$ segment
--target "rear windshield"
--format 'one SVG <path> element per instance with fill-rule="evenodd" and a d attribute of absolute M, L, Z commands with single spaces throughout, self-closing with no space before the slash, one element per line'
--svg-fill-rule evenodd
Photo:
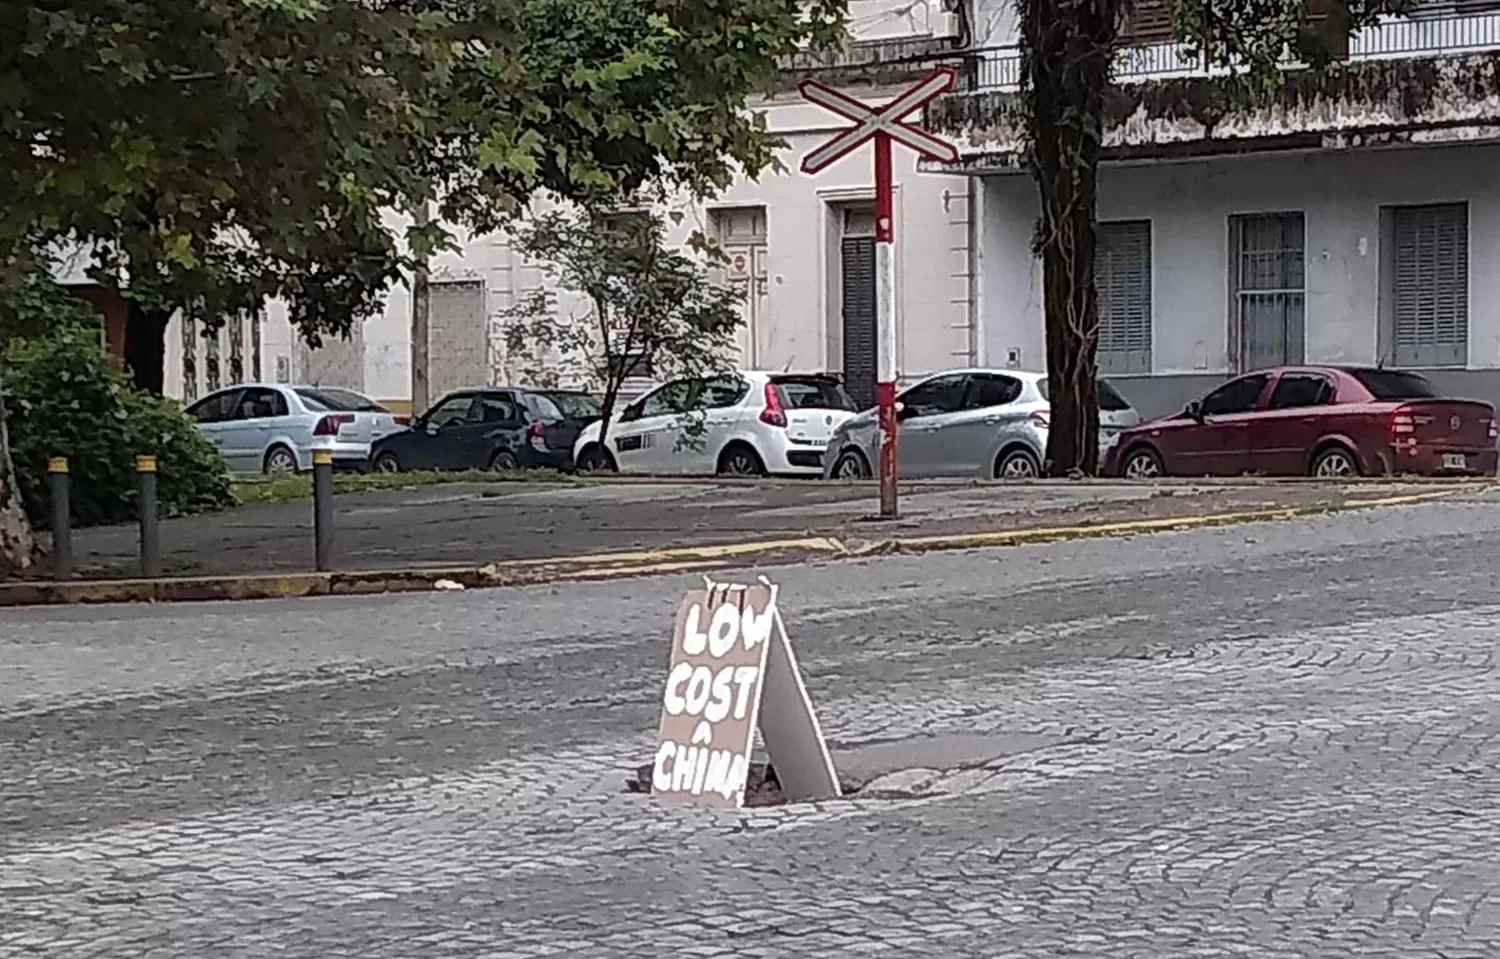
<path fill-rule="evenodd" d="M 579 420 L 596 419 L 602 416 L 602 402 L 597 398 L 587 393 L 571 392 L 550 392 L 540 394 L 558 407 L 565 418 Z"/>
<path fill-rule="evenodd" d="M 1097 397 L 1100 410 L 1108 412 L 1117 412 L 1131 409 L 1130 404 L 1106 381 L 1101 379 L 1097 383 Z M 1037 385 L 1042 398 L 1050 402 L 1047 379 L 1038 380 Z"/>
<path fill-rule="evenodd" d="M 1435 398 L 1441 396 L 1426 378 L 1416 373 L 1388 370 L 1349 370 L 1350 374 L 1368 390 L 1376 400 L 1397 400 Z"/>
<path fill-rule="evenodd" d="M 335 388 L 300 388 L 295 391 L 305 404 L 314 411 L 330 411 L 389 412 L 385 407 L 362 395 L 346 390 Z"/>
<path fill-rule="evenodd" d="M 836 380 L 820 377 L 793 378 L 779 377 L 773 380 L 781 395 L 785 406 L 792 409 L 829 409 L 853 412 L 857 411 L 854 401 Z"/>

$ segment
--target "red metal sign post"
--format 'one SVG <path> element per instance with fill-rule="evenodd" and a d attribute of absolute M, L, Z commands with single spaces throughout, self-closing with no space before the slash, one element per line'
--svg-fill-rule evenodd
<path fill-rule="evenodd" d="M 895 407 L 896 369 L 895 244 L 892 203 L 892 141 L 897 141 L 934 161 L 954 164 L 959 158 L 954 146 L 907 122 L 903 119 L 953 86 L 957 75 L 951 67 L 937 67 L 928 76 L 882 106 L 869 105 L 816 80 L 803 80 L 798 86 L 803 97 L 856 124 L 805 155 L 800 168 L 807 174 L 817 173 L 867 141 L 874 141 L 877 343 L 877 399 L 880 445 L 878 471 L 880 483 L 880 515 L 884 520 L 897 518 L 897 420 Z"/>

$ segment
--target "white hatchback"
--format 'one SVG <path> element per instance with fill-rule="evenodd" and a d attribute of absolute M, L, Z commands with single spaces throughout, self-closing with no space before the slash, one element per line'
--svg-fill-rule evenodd
<path fill-rule="evenodd" d="M 834 432 L 857 411 L 837 377 L 822 373 L 741 371 L 667 382 L 623 408 L 611 419 L 602 444 L 600 421 L 585 427 L 574 445 L 574 463 L 579 470 L 610 470 L 625 473 L 668 475 L 821 475 L 823 455 Z"/>

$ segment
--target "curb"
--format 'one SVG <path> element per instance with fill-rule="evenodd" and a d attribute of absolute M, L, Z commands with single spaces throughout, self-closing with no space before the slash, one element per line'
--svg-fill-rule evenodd
<path fill-rule="evenodd" d="M 850 541 L 824 536 L 508 561 L 477 567 L 436 567 L 362 571 L 58 582 L 37 580 L 0 583 L 0 607 L 113 603 L 248 600 L 434 591 L 445 581 L 467 589 L 609 579 L 712 569 L 780 560 L 855 559 L 885 555 L 915 554 L 1198 529 L 1258 522 L 1281 521 L 1314 515 L 1417 504 L 1473 491 L 1475 486 L 1325 504 L 1034 529 L 896 537 L 867 541 Z"/>

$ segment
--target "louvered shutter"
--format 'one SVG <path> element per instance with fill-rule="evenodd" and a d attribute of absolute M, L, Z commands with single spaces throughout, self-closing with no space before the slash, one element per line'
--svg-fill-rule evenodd
<path fill-rule="evenodd" d="M 1151 225 L 1149 220 L 1100 223 L 1095 262 L 1095 277 L 1098 294 L 1100 323 L 1098 349 L 1099 370 L 1105 375 L 1146 374 L 1151 373 L 1152 317 Z"/>
<path fill-rule="evenodd" d="M 842 240 L 843 370 L 846 391 L 861 409 L 874 406 L 877 371 L 877 323 L 875 299 L 875 249 L 873 237 L 849 237 Z"/>
<path fill-rule="evenodd" d="M 1394 349 L 1392 359 L 1397 366 L 1463 366 L 1467 364 L 1468 312 L 1468 238 L 1467 203 L 1397 208 L 1392 209 L 1393 276 L 1392 280 Z"/>

